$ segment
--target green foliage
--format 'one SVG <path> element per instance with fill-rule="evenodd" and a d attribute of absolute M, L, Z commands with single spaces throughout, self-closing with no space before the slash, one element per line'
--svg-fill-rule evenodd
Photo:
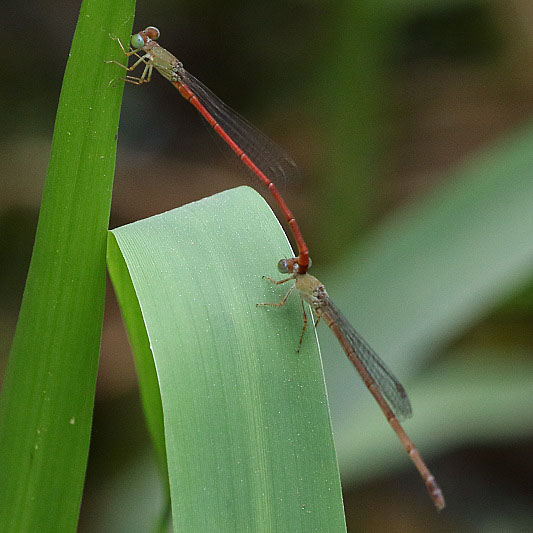
<path fill-rule="evenodd" d="M 285 291 L 260 280 L 262 274 L 275 275 L 275 261 L 291 253 L 270 211 L 247 189 L 239 189 L 114 231 L 108 237 L 108 263 L 133 348 L 145 412 L 167 493 L 172 495 L 175 528 L 186 530 L 245 529 L 251 527 L 292 531 L 343 530 L 342 503 L 321 369 L 313 336 L 309 331 L 300 355 L 294 349 L 301 329 L 300 308 L 295 297 L 282 309 L 257 309 L 255 303 L 280 300 Z M 518 342 L 454 349 L 446 360 L 432 366 L 430 360 L 494 310 L 531 281 L 533 213 L 533 128 L 526 128 L 472 160 L 423 201 L 396 212 L 355 247 L 337 244 L 348 242 L 374 211 L 374 175 L 383 157 L 383 102 L 388 93 L 386 56 L 396 43 L 394 34 L 413 13 L 446 6 L 483 5 L 479 2 L 449 0 L 443 2 L 344 2 L 339 9 L 332 49 L 317 74 L 324 82 L 317 92 L 330 95 L 320 131 L 334 148 L 324 170 L 323 204 L 332 214 L 313 213 L 332 249 L 347 251 L 335 268 L 314 267 L 335 301 L 406 385 L 414 407 L 414 418 L 405 425 L 425 457 L 464 443 L 497 442 L 532 435 L 527 420 L 533 381 L 533 368 Z M 104 60 L 125 60 L 109 34 L 129 40 L 133 8 L 132 1 L 109 4 L 104 0 L 84 1 L 64 79 L 34 252 L 0 403 L 0 523 L 6 531 L 75 530 L 83 484 L 91 422 L 105 288 L 104 262 L 121 88 L 108 86 L 119 70 Z M 370 478 L 409 461 L 325 325 L 320 328 L 340 465 L 348 481 Z M 531 295 L 525 295 L 521 308 L 531 310 Z"/>
<path fill-rule="evenodd" d="M 533 127 L 529 126 L 491 147 L 456 171 L 453 176 L 424 200 L 398 211 L 349 252 L 339 265 L 322 276 L 332 296 L 402 380 L 413 377 L 419 368 L 507 299 L 529 283 L 532 277 L 533 235 Z M 505 387 L 512 387 L 509 375 L 496 386 L 502 363 L 494 357 L 494 349 L 487 345 L 488 359 L 476 357 L 469 363 L 452 361 L 443 368 L 441 376 L 433 375 L 431 387 L 408 383 L 408 392 L 413 391 L 413 421 L 406 424 L 424 452 L 440 450 L 460 442 L 469 442 L 477 430 L 484 441 L 491 430 L 495 436 L 501 433 L 502 408 L 513 430 L 506 433 L 509 438 L 531 434 L 531 428 L 522 423 L 528 412 L 528 403 L 517 391 L 533 390 L 532 367 L 510 355 L 521 351 L 519 342 L 508 346 L 502 356 L 509 368 L 509 374 L 517 374 L 516 389 L 502 403 Z M 372 458 L 363 459 L 352 438 L 355 433 L 365 436 L 375 455 L 382 457 L 381 450 L 399 457 L 400 449 L 394 450 L 385 440 L 375 437 L 370 412 L 379 417 L 363 387 L 355 387 L 342 353 L 329 357 L 330 352 L 341 352 L 332 337 L 325 334 L 321 339 L 330 399 L 340 462 L 354 479 L 368 474 L 367 468 L 374 463 Z M 486 410 L 468 399 L 475 394 L 482 395 Z M 449 420 L 451 405 L 457 407 L 455 424 Z M 463 408 L 457 408 L 458 390 L 462 390 Z M 470 366 L 469 372 L 452 371 L 466 366 Z M 471 380 L 476 370 L 478 377 L 476 383 Z"/>
<path fill-rule="evenodd" d="M 121 87 L 108 87 L 114 73 L 104 60 L 119 56 L 115 43 L 108 37 L 111 32 L 124 36 L 130 31 L 134 3 L 128 1 L 110 3 L 104 0 L 86 0 L 82 6 L 60 97 L 52 147 L 33 254 L 0 402 L 0 521 L 3 531 L 72 531 L 76 527 L 84 480 L 91 424 L 105 292 L 105 249 L 115 160 L 116 138 L 122 93 Z"/>
<path fill-rule="evenodd" d="M 318 530 L 341 531 L 345 529 L 339 477 L 333 446 L 326 395 L 316 339 L 310 326 L 300 353 L 295 352 L 302 325 L 299 299 L 293 298 L 282 308 L 256 307 L 256 303 L 281 300 L 287 289 L 261 279 L 263 274 L 275 274 L 276 259 L 292 253 L 276 219 L 262 198 L 250 189 L 242 187 L 112 231 L 109 243 L 109 266 L 136 356 L 137 369 L 149 421 L 162 417 L 156 401 L 146 401 L 146 396 L 158 394 L 153 365 L 142 359 L 153 357 L 160 387 L 174 527 L 180 531 L 238 531 L 242 530 L 303 531 Z M 139 305 L 148 338 L 139 337 L 136 330 Z M 164 435 L 153 432 L 160 450 Z M 133 286 L 127 285 L 126 266 Z"/>

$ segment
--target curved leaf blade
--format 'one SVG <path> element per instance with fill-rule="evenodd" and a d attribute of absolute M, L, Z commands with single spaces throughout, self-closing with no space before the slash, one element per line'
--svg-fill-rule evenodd
<path fill-rule="evenodd" d="M 282 309 L 257 308 L 257 302 L 279 301 L 287 289 L 270 285 L 260 276 L 273 273 L 277 259 L 292 253 L 278 222 L 262 198 L 249 188 L 242 187 L 112 231 L 128 268 L 140 304 L 156 366 L 163 408 L 174 530 L 205 531 L 223 530 L 239 531 L 253 529 L 299 531 L 320 530 L 345 531 L 341 493 L 322 372 L 316 341 L 309 333 L 298 355 L 295 350 L 302 326 L 300 305 L 295 297 Z"/>

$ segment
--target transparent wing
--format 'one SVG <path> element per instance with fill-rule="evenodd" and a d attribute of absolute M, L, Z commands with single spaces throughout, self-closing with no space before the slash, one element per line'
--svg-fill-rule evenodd
<path fill-rule="evenodd" d="M 193 92 L 201 103 L 234 141 L 250 158 L 260 169 L 267 176 L 276 184 L 289 181 L 299 181 L 300 177 L 299 171 L 293 159 L 280 147 L 235 111 L 224 103 L 201 82 L 183 68 L 179 73 L 182 80 Z"/>
<path fill-rule="evenodd" d="M 330 319 L 337 324 L 341 332 L 358 357 L 364 365 L 372 379 L 374 380 L 383 396 L 396 416 L 400 419 L 408 418 L 412 416 L 412 410 L 410 402 L 406 392 L 404 388 L 373 349 L 361 336 L 328 297 L 324 302 L 323 314 L 328 314 Z"/>

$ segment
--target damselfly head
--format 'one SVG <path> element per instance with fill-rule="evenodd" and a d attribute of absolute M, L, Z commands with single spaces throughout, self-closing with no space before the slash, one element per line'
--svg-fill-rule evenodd
<path fill-rule="evenodd" d="M 136 50 L 141 48 L 146 45 L 150 41 L 154 41 L 158 39 L 160 35 L 159 30 L 153 26 L 149 26 L 144 30 L 136 34 L 132 35 L 130 42 L 132 48 Z"/>
<path fill-rule="evenodd" d="M 288 259 L 281 259 L 278 263 L 277 267 L 279 272 L 285 274 L 299 274 L 299 267 L 298 258 L 290 258 Z M 311 258 L 309 260 L 308 268 L 311 267 Z"/>
<path fill-rule="evenodd" d="M 289 259 L 282 259 L 278 262 L 277 267 L 279 272 L 284 274 L 288 273 L 292 274 L 297 272 L 298 268 L 297 258 L 291 258 Z"/>

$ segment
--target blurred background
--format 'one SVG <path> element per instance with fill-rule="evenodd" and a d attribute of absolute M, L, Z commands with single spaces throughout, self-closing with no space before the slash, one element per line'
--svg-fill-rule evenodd
<path fill-rule="evenodd" d="M 134 31 L 153 24 L 161 30 L 160 43 L 179 57 L 189 71 L 290 153 L 301 169 L 301 181 L 279 184 L 310 246 L 316 274 L 348 316 L 377 349 L 409 391 L 415 415 L 405 426 L 446 493 L 448 509 L 437 515 L 413 466 L 324 325 L 320 336 L 350 531 L 532 531 L 531 478 L 533 474 L 533 234 L 533 4 L 527 0 L 488 2 L 472 0 L 323 2 L 319 1 L 239 2 L 155 0 L 138 4 Z M 3 56 L 0 221 L 0 376 L 5 367 L 28 268 L 62 79 L 80 3 L 69 1 L 52 10 L 36 0 L 9 4 L 3 29 L 17 50 Z M 248 182 L 262 192 L 213 138 L 196 113 L 163 78 L 157 75 L 148 87 L 125 86 L 111 222 L 116 227 Z M 157 473 L 139 401 L 134 366 L 116 302 L 109 285 L 89 466 L 80 524 L 80 531 L 144 531 L 151 528 L 162 504 Z"/>

